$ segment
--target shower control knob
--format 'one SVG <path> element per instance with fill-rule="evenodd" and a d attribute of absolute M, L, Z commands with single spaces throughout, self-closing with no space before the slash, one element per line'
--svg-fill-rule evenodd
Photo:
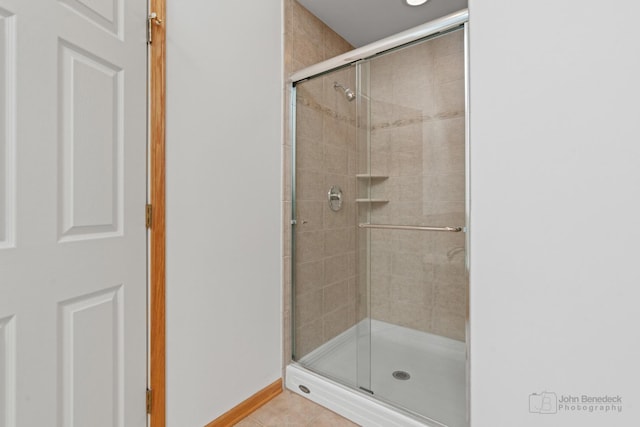
<path fill-rule="evenodd" d="M 341 188 L 338 186 L 332 186 L 328 193 L 328 203 L 331 210 L 335 212 L 339 211 L 342 207 L 342 196 L 343 194 Z"/>

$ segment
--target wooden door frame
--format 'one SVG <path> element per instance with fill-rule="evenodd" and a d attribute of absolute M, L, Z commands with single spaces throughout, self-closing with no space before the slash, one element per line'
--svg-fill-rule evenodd
<path fill-rule="evenodd" d="M 151 391 L 149 413 L 151 427 L 166 427 L 166 390 L 165 386 L 166 362 L 165 336 L 166 332 L 165 315 L 165 255 L 166 251 L 165 196 L 165 134 L 166 88 L 166 0 L 150 0 L 150 13 L 156 13 L 157 20 L 150 22 L 151 40 L 149 51 L 149 64 L 150 74 L 149 93 L 150 122 L 149 127 L 150 137 L 150 175 L 149 179 L 151 212 L 150 241 L 149 252 L 150 261 L 149 296 L 149 376 L 149 387 Z"/>

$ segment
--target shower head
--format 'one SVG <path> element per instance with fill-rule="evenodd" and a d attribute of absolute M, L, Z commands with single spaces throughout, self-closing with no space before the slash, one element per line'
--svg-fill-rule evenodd
<path fill-rule="evenodd" d="M 334 82 L 334 86 L 333 86 L 335 90 L 341 89 L 344 92 L 345 96 L 349 102 L 354 101 L 352 100 L 356 99 L 356 95 L 350 88 L 346 88 L 342 85 L 337 82 Z"/>

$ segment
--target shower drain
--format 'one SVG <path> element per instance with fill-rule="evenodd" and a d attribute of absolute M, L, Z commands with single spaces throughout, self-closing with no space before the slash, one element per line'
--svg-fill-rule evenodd
<path fill-rule="evenodd" d="M 410 379 L 410 375 L 408 372 L 402 371 L 394 371 L 392 374 L 393 377 L 398 380 L 408 380 Z"/>

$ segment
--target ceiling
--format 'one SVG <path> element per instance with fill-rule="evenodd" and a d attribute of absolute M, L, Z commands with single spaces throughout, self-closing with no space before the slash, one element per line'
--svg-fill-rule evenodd
<path fill-rule="evenodd" d="M 410 28 L 457 11 L 467 7 L 467 0 L 430 0 L 424 5 L 412 7 L 407 5 L 404 0 L 297 0 L 301 4 L 354 46 L 359 47 Z"/>

